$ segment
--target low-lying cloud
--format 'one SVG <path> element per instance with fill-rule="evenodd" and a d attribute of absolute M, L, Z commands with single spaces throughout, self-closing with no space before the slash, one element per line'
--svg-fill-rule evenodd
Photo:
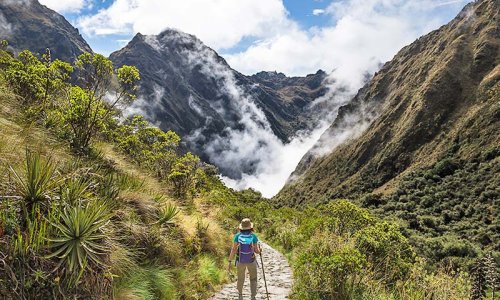
<path fill-rule="evenodd" d="M 256 104 L 251 94 L 237 84 L 233 71 L 219 60 L 215 52 L 196 41 L 192 49 L 184 51 L 183 55 L 191 68 L 199 68 L 201 73 L 213 80 L 220 94 L 218 98 L 210 101 L 209 105 L 221 115 L 236 115 L 236 121 L 232 123 L 221 132 L 207 136 L 204 128 L 200 128 L 186 138 L 192 145 L 203 144 L 201 151 L 207 155 L 210 161 L 229 175 L 221 177 L 227 185 L 237 189 L 253 188 L 259 191 L 266 197 L 272 197 L 280 190 L 303 156 L 313 146 L 335 117 L 340 106 L 344 105 L 350 98 L 354 92 L 348 88 L 349 83 L 329 79 L 324 83 L 331 86 L 330 91 L 324 96 L 317 99 L 310 105 L 309 109 L 317 111 L 318 122 L 316 127 L 312 130 L 298 132 L 294 138 L 288 143 L 282 142 L 274 133 L 264 113 Z M 168 44 L 168 42 L 149 41 L 153 45 Z M 206 126 L 210 125 L 211 119 L 206 117 Z M 197 108 L 194 98 L 189 103 Z M 201 115 L 203 111 L 195 110 Z"/>
<path fill-rule="evenodd" d="M 200 67 L 204 75 L 212 77 L 222 97 L 209 102 L 212 109 L 223 116 L 230 116 L 229 126 L 222 132 L 206 136 L 203 126 L 186 138 L 193 144 L 201 144 L 211 162 L 226 170 L 232 170 L 231 175 L 222 179 L 230 186 L 239 189 L 251 187 L 262 192 L 264 196 L 271 197 L 281 189 L 303 156 L 310 150 L 311 155 L 325 155 L 347 140 L 361 135 L 376 117 L 376 110 L 372 107 L 363 107 L 343 119 L 334 130 L 328 128 L 335 119 L 340 106 L 346 104 L 373 73 L 378 70 L 383 62 L 391 59 L 401 47 L 448 20 L 434 10 L 442 6 L 453 7 L 456 11 L 468 1 L 394 0 L 351 0 L 331 3 L 320 14 L 332 16 L 332 24 L 324 27 L 304 29 L 288 18 L 281 1 L 266 1 L 261 3 L 276 5 L 267 19 L 261 13 L 243 29 L 231 25 L 233 18 L 225 19 L 215 24 L 195 18 L 198 22 L 185 22 L 175 17 L 170 17 L 171 25 L 197 35 L 211 46 L 218 49 L 234 46 L 244 37 L 251 36 L 261 38 L 241 52 L 223 55 L 234 68 L 248 75 L 262 70 L 279 70 L 291 75 L 301 75 L 314 72 L 318 69 L 333 70 L 326 83 L 330 88 L 328 94 L 315 100 L 309 109 L 316 110 L 319 121 L 313 130 L 300 132 L 286 144 L 275 136 L 267 119 L 250 94 L 239 86 L 229 68 L 219 62 L 214 52 L 200 45 L 183 54 L 192 67 Z M 131 10 L 133 0 L 115 0 L 113 5 L 95 15 L 80 19 L 79 23 L 89 34 L 101 34 L 120 33 L 123 27 L 127 32 L 140 31 L 147 33 L 159 33 L 164 23 L 154 23 L 156 15 L 147 1 L 137 1 L 137 11 Z M 152 94 L 153 101 L 144 99 L 136 104 L 135 113 L 143 106 L 158 102 L 160 98 Z M 190 97 L 187 101 L 192 109 L 202 116 L 204 112 L 194 98 Z M 154 47 L 161 47 L 161 43 L 151 36 L 149 43 Z M 254 2 L 244 2 L 250 12 L 255 12 Z M 209 128 L 212 118 L 205 116 L 205 127 Z M 239 19 L 236 23 L 245 23 L 246 17 L 235 14 Z M 220 5 L 232 5 L 233 0 L 220 1 Z M 151 18 L 138 18 L 143 13 L 150 14 Z M 176 1 L 167 5 L 181 5 Z M 193 5 L 190 0 L 183 5 Z M 268 32 L 262 28 L 274 28 Z"/>
<path fill-rule="evenodd" d="M 13 28 L 12 24 L 9 23 L 1 11 L 0 14 L 0 37 L 1 39 L 5 39 L 10 38 L 13 33 Z"/>

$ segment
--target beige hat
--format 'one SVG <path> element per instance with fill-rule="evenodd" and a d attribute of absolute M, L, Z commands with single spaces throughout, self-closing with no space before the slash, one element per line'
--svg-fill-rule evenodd
<path fill-rule="evenodd" d="M 249 230 L 253 229 L 253 224 L 249 218 L 246 218 L 242 220 L 239 226 L 239 230 Z"/>

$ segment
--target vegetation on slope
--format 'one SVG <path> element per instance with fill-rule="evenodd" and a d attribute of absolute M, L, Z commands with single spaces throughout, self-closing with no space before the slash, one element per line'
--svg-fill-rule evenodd
<path fill-rule="evenodd" d="M 113 298 L 118 299 L 198 299 L 206 297 L 227 278 L 218 268 L 224 264 L 225 249 L 222 243 L 226 233 L 194 208 L 190 199 L 199 194 L 205 177 L 204 166 L 191 154 L 179 155 L 177 147 L 180 139 L 175 133 L 160 131 L 137 117 L 119 123 L 117 105 L 123 99 L 132 101 L 138 73 L 132 66 L 115 70 L 109 60 L 99 55 L 83 54 L 74 66 L 57 60 L 52 62 L 49 51 L 40 59 L 25 50 L 16 58 L 2 49 L 0 53 L 0 178 L 0 296 L 7 299 Z M 79 86 L 71 85 L 68 81 L 75 66 L 79 76 Z"/>
<path fill-rule="evenodd" d="M 174 132 L 164 132 L 151 126 L 140 116 L 120 120 L 115 104 L 121 97 L 106 98 L 110 91 L 122 94 L 131 102 L 138 77 L 132 66 L 116 72 L 108 60 L 98 55 L 82 55 L 75 67 L 91 78 L 79 77 L 79 88 L 68 83 L 73 67 L 63 62 L 50 60 L 49 51 L 41 60 L 26 51 L 17 58 L 0 50 L 0 171 L 0 296 L 9 299 L 113 298 L 118 299 L 204 299 L 228 278 L 220 267 L 226 264 L 229 235 L 244 216 L 253 218 L 263 236 L 287 253 L 292 262 L 296 276 L 294 295 L 297 299 L 465 299 L 471 292 L 481 296 L 493 281 L 485 274 L 493 268 L 485 263 L 473 273 L 473 279 L 463 270 L 458 272 L 428 263 L 418 256 L 397 223 L 379 219 L 365 209 L 343 199 L 317 207 L 291 208 L 275 208 L 253 190 L 236 192 L 225 187 L 219 179 L 215 168 L 204 164 L 193 154 L 180 154 L 178 150 L 180 139 Z M 106 80 L 95 80 L 104 75 Z"/>
<path fill-rule="evenodd" d="M 349 104 L 340 109 L 338 118 L 322 138 L 326 144 L 353 121 L 370 120 L 370 125 L 362 134 L 343 143 L 324 156 L 308 157 L 297 170 L 299 174 L 274 198 L 276 205 L 302 206 L 327 203 L 339 198 L 348 198 L 380 217 L 390 218 L 402 225 L 404 233 L 419 254 L 436 263 L 466 268 L 490 251 L 496 262 L 500 261 L 498 225 L 500 190 L 499 154 L 500 138 L 498 132 L 500 117 L 500 78 L 499 1 L 479 0 L 469 4 L 454 20 L 405 47 L 377 73 Z"/>

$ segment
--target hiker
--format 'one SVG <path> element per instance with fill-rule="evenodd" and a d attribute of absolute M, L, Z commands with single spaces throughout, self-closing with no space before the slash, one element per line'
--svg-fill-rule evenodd
<path fill-rule="evenodd" d="M 239 295 L 239 300 L 243 300 L 243 288 L 246 270 L 248 270 L 250 279 L 251 297 L 252 300 L 256 300 L 257 288 L 257 262 L 255 254 L 261 254 L 261 249 L 258 243 L 258 237 L 253 232 L 253 224 L 249 218 L 244 218 L 239 225 L 239 233 L 236 234 L 233 239 L 233 244 L 229 258 L 228 271 L 231 268 L 233 260 L 236 254 L 236 259 L 235 261 L 237 269 L 237 287 Z"/>

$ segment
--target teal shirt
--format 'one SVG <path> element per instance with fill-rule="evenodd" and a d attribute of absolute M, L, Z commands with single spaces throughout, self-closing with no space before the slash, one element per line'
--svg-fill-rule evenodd
<path fill-rule="evenodd" d="M 257 236 L 257 235 L 252 233 L 253 237 L 253 243 L 256 244 L 260 241 L 259 240 Z M 238 243 L 238 239 L 241 233 L 242 232 L 238 233 L 234 236 L 233 241 L 234 243 Z"/>

